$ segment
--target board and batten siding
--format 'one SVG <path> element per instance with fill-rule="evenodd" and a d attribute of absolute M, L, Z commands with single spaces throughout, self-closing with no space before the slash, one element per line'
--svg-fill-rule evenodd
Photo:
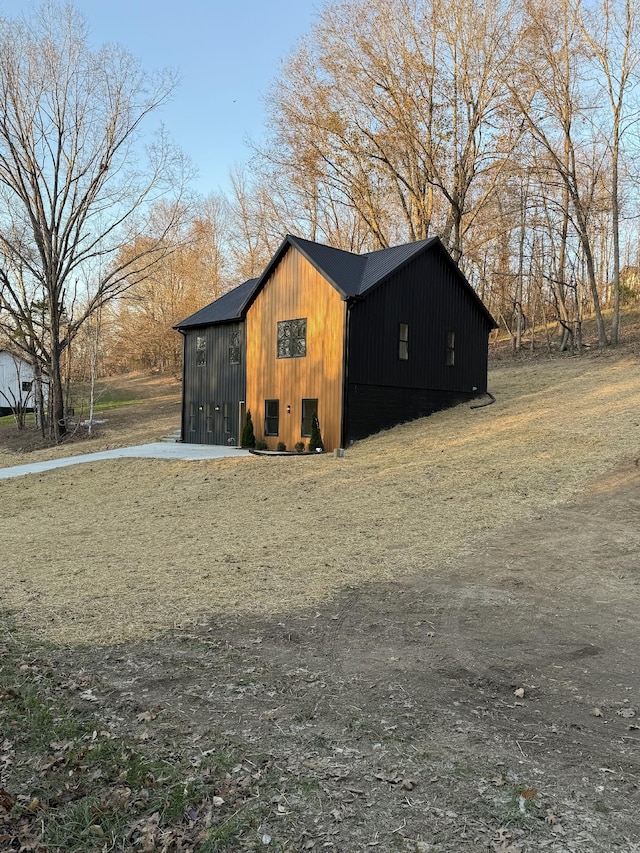
<path fill-rule="evenodd" d="M 245 369 L 246 365 L 244 321 L 210 326 L 189 328 L 184 334 L 184 356 L 182 438 L 184 442 L 233 445 L 239 444 L 241 436 L 239 405 L 245 398 Z M 239 333 L 240 364 L 230 364 L 229 350 L 233 333 Z M 206 342 L 206 365 L 197 365 L 197 337 L 203 337 Z"/>
<path fill-rule="evenodd" d="M 351 308 L 349 336 L 348 374 L 345 434 L 346 440 L 356 440 L 386 427 L 422 416 L 472 398 L 486 391 L 489 320 L 452 264 L 445 259 L 440 250 L 435 249 L 418 256 Z M 399 331 L 401 322 L 408 325 L 408 359 L 399 358 Z M 455 333 L 455 357 L 453 365 L 447 364 L 447 332 Z"/>
<path fill-rule="evenodd" d="M 476 390 L 486 392 L 489 322 L 452 264 L 446 261 L 438 249 L 423 254 L 397 272 L 359 303 L 354 304 L 351 310 L 349 366 L 349 382 L 461 392 Z M 399 323 L 408 324 L 408 360 L 399 359 Z M 446 364 L 447 334 L 450 330 L 455 333 L 455 364 Z"/>
<path fill-rule="evenodd" d="M 246 395 L 247 409 L 251 411 L 256 438 L 265 440 L 270 449 L 276 449 L 278 442 L 284 442 L 289 450 L 293 450 L 296 442 L 309 440 L 301 435 L 302 399 L 318 399 L 318 415 L 325 449 L 331 450 L 340 446 L 341 436 L 345 318 L 345 303 L 338 292 L 294 247 L 289 247 L 247 312 L 246 319 L 247 345 L 247 384 Z M 277 322 L 306 318 L 306 356 L 294 358 L 277 358 Z M 264 436 L 265 400 L 279 400 L 279 436 Z"/>

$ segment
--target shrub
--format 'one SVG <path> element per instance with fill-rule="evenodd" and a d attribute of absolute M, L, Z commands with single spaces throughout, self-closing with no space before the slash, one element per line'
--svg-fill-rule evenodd
<path fill-rule="evenodd" d="M 255 441 L 255 445 L 254 446 L 256 450 L 267 450 L 268 448 L 267 442 L 262 440 L 257 440 L 259 441 Z"/>
<path fill-rule="evenodd" d="M 309 451 L 312 452 L 319 450 L 324 450 L 319 421 L 316 413 L 314 412 L 312 420 L 311 435 L 309 442 Z"/>
<path fill-rule="evenodd" d="M 283 441 L 279 441 L 277 444 L 277 451 L 282 452 L 286 452 L 287 448 L 285 443 Z"/>
<path fill-rule="evenodd" d="M 297 453 L 301 453 L 304 452 L 305 448 L 305 443 L 301 441 L 298 441 L 294 446 Z"/>
<path fill-rule="evenodd" d="M 246 418 L 242 434 L 241 443 L 241 448 L 256 448 L 256 442 L 250 410 L 246 412 Z"/>

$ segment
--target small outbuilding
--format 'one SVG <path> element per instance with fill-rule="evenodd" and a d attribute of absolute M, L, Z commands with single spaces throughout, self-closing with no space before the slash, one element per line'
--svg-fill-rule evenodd
<path fill-rule="evenodd" d="M 32 365 L 18 355 L 5 349 L 0 349 L 0 416 L 8 415 L 18 410 L 23 412 L 33 411 L 35 390 L 34 385 L 34 373 Z"/>
<path fill-rule="evenodd" d="M 488 336 L 495 322 L 438 237 L 360 255 L 288 235 L 261 276 L 240 285 L 175 326 L 184 336 L 182 440 L 195 443 L 238 444 L 247 410 L 251 412 L 256 436 L 273 449 L 281 442 L 289 448 L 310 438 L 313 415 L 319 418 L 325 449 L 342 447 L 378 431 L 479 396 L 487 391 Z"/>

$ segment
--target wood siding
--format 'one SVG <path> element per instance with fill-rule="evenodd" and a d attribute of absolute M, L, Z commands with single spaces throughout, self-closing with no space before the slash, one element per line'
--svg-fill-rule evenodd
<path fill-rule="evenodd" d="M 256 438 L 266 440 L 270 449 L 275 449 L 278 442 L 284 442 L 290 451 L 298 441 L 309 441 L 301 436 L 302 399 L 318 398 L 318 415 L 325 449 L 330 450 L 340 446 L 341 434 L 345 305 L 340 295 L 295 248 L 290 247 L 247 312 L 246 320 L 247 342 L 247 409 L 251 411 Z M 277 322 L 306 318 L 306 356 L 295 358 L 277 358 Z M 277 437 L 264 437 L 265 400 L 279 400 L 279 428 Z"/>
<path fill-rule="evenodd" d="M 475 392 L 468 393 L 460 392 L 349 383 L 347 391 L 347 401 L 346 408 L 348 415 L 344 438 L 345 444 L 361 439 L 381 430 L 390 428 L 400 423 L 427 416 L 435 412 L 472 399 L 476 396 Z"/>
<path fill-rule="evenodd" d="M 345 440 L 360 438 L 392 425 L 431 413 L 486 391 L 489 322 L 454 267 L 436 249 L 420 255 L 350 309 L 347 401 L 345 416 Z M 400 324 L 408 324 L 408 359 L 400 358 Z M 447 365 L 447 332 L 455 332 L 455 364 Z"/>
<path fill-rule="evenodd" d="M 184 358 L 182 431 L 182 441 L 193 443 L 235 445 L 240 443 L 239 402 L 245 400 L 245 370 L 246 364 L 244 322 L 231 323 L 190 329 L 185 333 Z M 228 355 L 233 333 L 239 334 L 240 352 L 240 364 L 231 364 Z M 198 365 L 196 346 L 198 336 L 206 340 L 206 364 Z"/>

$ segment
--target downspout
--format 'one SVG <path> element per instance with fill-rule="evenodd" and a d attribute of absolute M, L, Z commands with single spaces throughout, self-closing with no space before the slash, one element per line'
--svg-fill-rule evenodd
<path fill-rule="evenodd" d="M 184 430 L 186 406 L 185 400 L 186 380 L 186 334 L 182 329 L 178 330 L 183 337 L 183 354 L 182 377 L 181 414 L 180 434 L 181 436 L 180 441 L 185 443 Z"/>
<path fill-rule="evenodd" d="M 340 440 L 340 447 L 345 449 L 347 441 L 348 389 L 349 359 L 350 324 L 352 300 L 346 299 L 345 317 L 343 341 L 343 367 L 342 410 Z"/>

